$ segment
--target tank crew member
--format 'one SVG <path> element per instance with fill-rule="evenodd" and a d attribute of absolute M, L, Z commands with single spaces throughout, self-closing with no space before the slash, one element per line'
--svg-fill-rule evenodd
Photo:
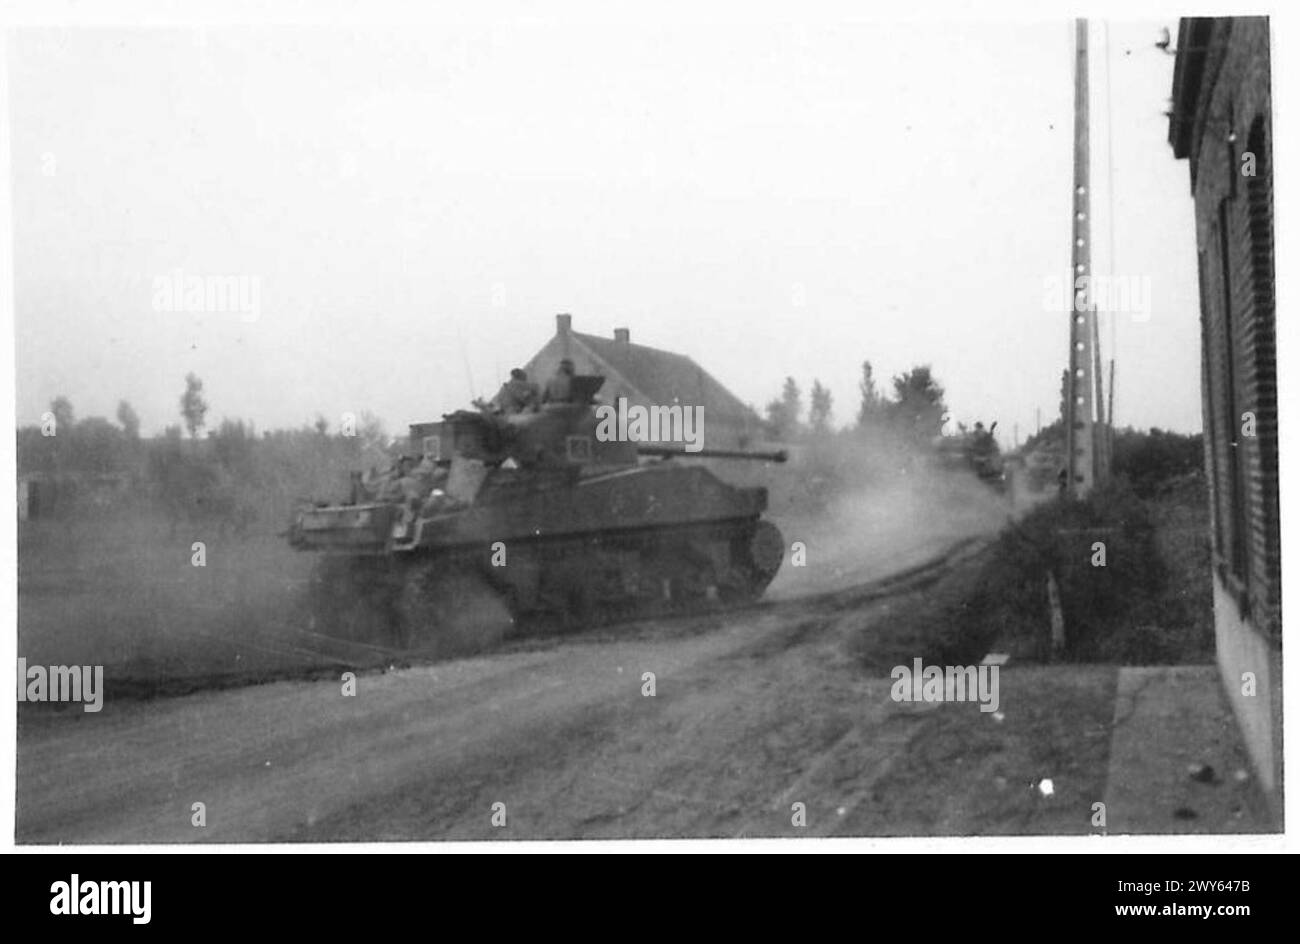
<path fill-rule="evenodd" d="M 432 478 L 421 474 L 413 459 L 407 458 L 405 465 L 404 473 L 398 481 L 402 499 L 415 508 L 422 501 L 432 489 Z"/>
<path fill-rule="evenodd" d="M 377 501 L 399 501 L 405 499 L 405 491 L 403 487 L 403 480 L 408 479 L 414 466 L 414 462 L 410 456 L 401 456 L 393 464 L 377 484 Z"/>
<path fill-rule="evenodd" d="M 570 402 L 572 395 L 572 386 L 571 382 L 575 372 L 574 364 L 571 359 L 566 358 L 561 360 L 556 374 L 548 381 L 542 403 L 565 402 Z"/>
<path fill-rule="evenodd" d="M 528 380 L 526 372 L 519 368 L 514 368 L 509 379 L 502 387 L 491 403 L 495 411 L 507 414 L 514 414 L 536 410 L 540 399 L 538 386 Z"/>

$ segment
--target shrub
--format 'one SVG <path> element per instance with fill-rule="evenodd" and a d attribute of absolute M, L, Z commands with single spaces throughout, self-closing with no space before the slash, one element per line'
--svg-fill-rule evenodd
<path fill-rule="evenodd" d="M 1066 639 L 1064 658 L 1077 661 L 1159 662 L 1167 660 L 1169 647 L 1160 634 L 1136 628 L 1160 624 L 1160 602 L 1169 576 L 1156 543 L 1155 526 L 1145 505 L 1127 484 L 1120 482 L 1095 490 L 1085 501 L 1063 500 L 1044 504 L 1004 531 L 982 569 L 979 587 L 947 614 L 958 635 L 998 636 L 999 642 L 1022 657 L 1045 659 L 1050 656 L 1049 574 L 1054 575 L 1059 589 Z M 1100 561 L 1098 544 L 1104 545 L 1105 566 L 1094 565 L 1094 556 Z"/>

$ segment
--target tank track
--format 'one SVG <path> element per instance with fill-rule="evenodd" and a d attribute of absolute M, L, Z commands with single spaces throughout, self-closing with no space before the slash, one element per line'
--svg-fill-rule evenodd
<path fill-rule="evenodd" d="M 492 547 L 468 547 L 371 558 L 325 558 L 319 571 L 313 608 L 325 633 L 355 639 L 366 638 L 411 651 L 464 652 L 484 647 L 507 635 L 572 631 L 646 617 L 682 615 L 757 601 L 779 569 L 784 552 L 783 538 L 773 523 L 755 518 L 682 526 L 604 531 L 581 535 L 529 537 L 504 542 L 504 566 L 494 566 Z"/>

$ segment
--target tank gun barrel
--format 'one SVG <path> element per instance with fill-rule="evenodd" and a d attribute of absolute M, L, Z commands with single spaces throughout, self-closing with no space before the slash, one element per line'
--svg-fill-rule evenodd
<path fill-rule="evenodd" d="M 785 463 L 789 456 L 785 450 L 769 451 L 759 451 L 712 449 L 705 448 L 697 451 L 689 451 L 679 446 L 637 445 L 638 455 L 653 456 L 669 459 L 676 456 L 702 458 L 732 458 Z"/>

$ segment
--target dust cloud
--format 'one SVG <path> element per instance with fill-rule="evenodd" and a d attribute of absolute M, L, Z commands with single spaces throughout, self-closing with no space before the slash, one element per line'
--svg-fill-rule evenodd
<path fill-rule="evenodd" d="M 283 500 L 258 509 L 250 528 L 236 521 L 176 519 L 143 499 L 19 523 L 19 652 L 30 664 L 104 665 L 108 683 L 168 686 L 266 678 L 312 670 L 384 666 L 402 658 L 444 658 L 482 652 L 518 632 L 501 597 L 480 579 L 462 579 L 431 587 L 412 638 L 398 638 L 393 609 L 405 604 L 400 587 L 375 569 L 292 550 L 284 536 Z M 938 467 L 927 455 L 839 439 L 796 449 L 792 462 L 782 465 L 726 460 L 710 464 L 720 480 L 736 485 L 765 484 L 769 490 L 769 518 L 783 531 L 787 554 L 767 598 L 784 599 L 846 588 L 925 561 L 964 537 L 996 532 L 1010 514 L 1010 501 L 967 472 Z M 196 542 L 202 542 L 202 566 L 197 566 Z M 803 546 L 802 558 L 791 549 L 797 541 Z"/>
<path fill-rule="evenodd" d="M 929 560 L 964 538 L 996 534 L 1013 512 L 1013 500 L 965 469 L 944 467 L 925 452 L 896 444 L 886 448 L 841 443 L 832 456 L 811 452 L 795 458 L 781 473 L 791 477 L 784 483 L 771 479 L 771 517 L 786 538 L 786 558 L 766 597 L 786 599 L 812 593 L 830 592 L 861 584 Z"/>

